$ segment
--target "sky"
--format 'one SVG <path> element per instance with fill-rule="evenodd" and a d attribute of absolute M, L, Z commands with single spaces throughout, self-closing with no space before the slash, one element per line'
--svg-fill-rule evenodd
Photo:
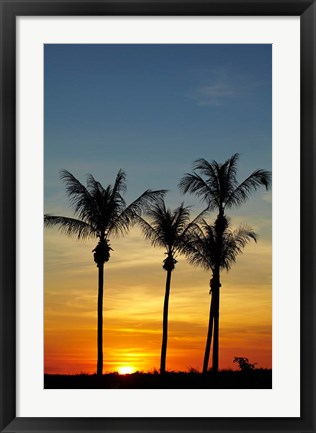
<path fill-rule="evenodd" d="M 126 202 L 131 202 L 147 189 L 168 189 L 166 204 L 173 210 L 183 202 L 190 206 L 192 218 L 205 207 L 196 196 L 179 193 L 178 184 L 184 174 L 192 171 L 193 162 L 199 158 L 223 162 L 237 152 L 240 156 L 237 178 L 241 181 L 257 168 L 272 169 L 272 45 L 193 45 L 112 44 L 87 45 L 47 44 L 44 49 L 44 213 L 74 216 L 58 172 L 65 168 L 84 184 L 89 172 L 105 186 L 114 183 L 117 172 L 122 168 L 127 174 Z M 159 368 L 162 331 L 162 313 L 166 274 L 162 267 L 164 249 L 152 247 L 134 227 L 126 237 L 111 239 L 112 254 L 104 269 L 104 372 L 129 367 L 134 370 L 152 371 Z M 96 369 L 97 270 L 91 252 L 97 240 L 80 241 L 65 236 L 54 228 L 44 228 L 44 369 L 46 373 L 94 373 Z M 229 212 L 233 226 L 243 223 L 249 224 L 259 236 L 258 243 L 248 245 L 229 273 L 222 271 L 219 369 L 236 368 L 232 358 L 243 355 L 259 367 L 272 368 L 272 238 L 271 192 L 260 188 L 242 207 Z M 169 333 L 167 355 L 167 369 L 185 371 L 192 367 L 201 371 L 205 347 L 210 300 L 209 289 L 210 273 L 187 263 L 184 257 L 180 256 L 172 275 L 169 314 Z M 209 214 L 209 223 L 215 218 L 215 214 Z"/>

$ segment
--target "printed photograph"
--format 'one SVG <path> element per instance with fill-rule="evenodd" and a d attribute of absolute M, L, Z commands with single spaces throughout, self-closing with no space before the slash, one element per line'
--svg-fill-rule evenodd
<path fill-rule="evenodd" d="M 44 389 L 272 389 L 272 44 L 45 44 L 44 52 Z"/>

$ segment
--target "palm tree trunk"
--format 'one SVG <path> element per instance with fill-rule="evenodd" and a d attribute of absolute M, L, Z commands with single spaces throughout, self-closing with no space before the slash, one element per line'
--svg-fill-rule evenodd
<path fill-rule="evenodd" d="M 211 300 L 210 305 L 210 309 L 209 318 L 208 331 L 206 344 L 204 357 L 203 368 L 203 374 L 206 374 L 208 369 L 209 360 L 211 344 L 213 327 L 213 321 L 214 317 L 213 313 L 214 307 L 213 294 Z"/>
<path fill-rule="evenodd" d="M 161 352 L 160 373 L 164 374 L 166 370 L 166 353 L 167 349 L 168 329 L 168 310 L 169 302 L 170 288 L 171 276 L 172 270 L 167 270 L 166 286 L 164 302 L 163 315 L 163 328 L 162 345 Z"/>
<path fill-rule="evenodd" d="M 98 303 L 97 310 L 98 308 L 97 327 L 97 375 L 102 377 L 103 367 L 103 291 L 104 269 L 104 262 L 98 264 Z"/>
<path fill-rule="evenodd" d="M 218 372 L 219 360 L 219 315 L 220 293 L 220 289 L 219 274 L 218 277 L 218 281 L 216 281 L 216 285 L 214 288 L 214 313 L 213 311 L 214 319 L 214 331 L 213 348 L 212 367 L 212 371 L 216 373 Z"/>

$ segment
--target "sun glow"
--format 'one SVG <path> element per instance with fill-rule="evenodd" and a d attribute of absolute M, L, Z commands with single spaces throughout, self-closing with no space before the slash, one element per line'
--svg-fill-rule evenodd
<path fill-rule="evenodd" d="M 118 370 L 119 374 L 123 375 L 130 374 L 134 372 L 134 368 L 129 366 L 121 366 L 123 367 L 119 367 Z"/>

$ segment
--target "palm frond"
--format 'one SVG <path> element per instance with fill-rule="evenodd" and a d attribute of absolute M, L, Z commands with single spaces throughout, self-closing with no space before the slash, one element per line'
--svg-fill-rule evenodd
<path fill-rule="evenodd" d="M 83 186 L 71 173 L 66 170 L 62 170 L 60 173 L 60 177 L 66 185 L 66 190 L 68 197 L 69 195 L 70 202 L 74 209 L 74 213 L 82 220 L 90 224 L 94 221 L 99 212 L 96 206 L 93 198 L 90 194 L 86 187 Z"/>
<path fill-rule="evenodd" d="M 198 226 L 198 230 L 191 233 L 189 241 L 183 246 L 181 251 L 187 258 L 190 264 L 204 268 L 206 270 L 212 269 L 215 265 L 216 255 L 216 235 L 214 226 L 209 225 L 203 218 Z"/>
<path fill-rule="evenodd" d="M 126 180 L 126 175 L 124 171 L 120 169 L 116 177 L 116 178 L 113 189 L 111 191 L 109 201 L 110 207 L 112 212 L 111 219 L 114 218 L 122 213 L 126 207 L 126 203 L 121 193 L 125 193 L 127 189 Z"/>
<path fill-rule="evenodd" d="M 87 179 L 87 189 L 92 197 L 96 197 L 104 193 L 105 190 L 104 189 L 100 182 L 96 181 L 94 177 L 90 174 L 88 174 Z"/>
<path fill-rule="evenodd" d="M 126 234 L 130 227 L 134 225 L 136 221 L 136 216 L 140 216 L 144 213 L 149 210 L 151 206 L 164 196 L 167 190 L 158 190 L 154 191 L 150 190 L 146 190 L 145 192 L 129 205 L 119 214 L 113 217 L 112 221 L 109 225 L 108 232 L 115 234 Z"/>
<path fill-rule="evenodd" d="M 211 185 L 207 182 L 200 176 L 196 173 L 192 174 L 186 173 L 180 181 L 178 185 L 180 191 L 184 194 L 188 192 L 195 194 L 208 204 L 209 209 L 211 210 L 218 207 L 218 203 L 217 196 L 214 192 L 214 188 L 217 189 L 216 182 L 215 185 Z"/>
<path fill-rule="evenodd" d="M 241 224 L 233 231 L 233 235 L 237 243 L 241 242 L 240 243 L 243 248 L 248 242 L 251 239 L 257 242 L 258 236 L 253 230 L 251 227 L 245 224 Z"/>
<path fill-rule="evenodd" d="M 209 162 L 205 159 L 203 158 L 199 158 L 201 159 L 198 159 L 194 162 L 193 167 L 194 171 L 198 171 L 200 172 L 210 180 L 210 183 L 214 185 L 214 188 L 218 187 L 218 173 L 220 169 L 220 164 L 216 161 Z"/>
<path fill-rule="evenodd" d="M 94 201 L 96 210 L 97 211 L 95 217 L 97 225 L 102 233 L 108 232 L 109 228 L 114 220 L 126 209 L 126 203 L 120 192 L 126 192 L 126 175 L 124 171 L 120 169 L 118 173 L 113 188 L 110 184 L 106 189 L 99 183 L 101 182 L 96 181 L 92 175 L 89 175 L 87 181 L 87 187 L 91 196 Z"/>
<path fill-rule="evenodd" d="M 188 206 L 185 207 L 183 201 L 180 206 L 173 211 L 173 214 L 170 210 L 170 212 L 172 215 L 172 220 L 173 220 L 172 224 L 173 228 L 177 231 L 178 234 L 182 233 L 188 225 L 190 216 L 190 207 Z"/>
<path fill-rule="evenodd" d="M 231 269 L 232 264 L 236 262 L 237 256 L 242 253 L 246 245 L 252 240 L 257 241 L 257 236 L 255 232 L 251 228 L 246 225 L 241 225 L 233 231 L 229 230 L 224 234 L 221 255 L 221 261 L 220 265 L 227 270 Z"/>
<path fill-rule="evenodd" d="M 199 237 L 197 238 L 193 238 L 190 243 L 188 243 L 183 247 L 182 251 L 185 255 L 190 264 L 201 267 L 207 270 L 213 269 L 214 265 L 214 256 L 209 253 L 213 251 L 210 249 L 209 240 L 204 237 Z"/>
<path fill-rule="evenodd" d="M 95 179 L 90 173 L 87 177 L 87 189 L 93 201 L 95 211 L 93 215 L 93 221 L 100 229 L 102 224 L 103 218 L 103 213 L 104 201 L 105 191 L 102 185 L 97 181 Z"/>
<path fill-rule="evenodd" d="M 237 153 L 230 158 L 225 161 L 220 167 L 218 174 L 219 183 L 220 187 L 220 201 L 222 207 L 227 199 L 236 188 L 238 186 L 238 182 L 236 178 L 237 170 L 237 163 L 239 159 L 239 154 Z"/>
<path fill-rule="evenodd" d="M 112 196 L 115 197 L 115 195 L 119 192 L 125 193 L 127 190 L 126 177 L 126 173 L 121 169 L 120 169 L 116 177 L 116 179 L 114 184 Z"/>
<path fill-rule="evenodd" d="M 229 270 L 234 262 L 235 263 L 238 255 L 242 253 L 246 245 L 252 240 L 257 241 L 257 236 L 253 230 L 246 225 L 241 225 L 236 229 L 232 231 L 229 227 L 229 220 L 227 220 L 227 226 L 222 236 L 218 240 L 215 224 L 210 225 L 204 220 L 201 221 L 200 232 L 195 232 L 191 238 L 191 241 L 186 244 L 182 250 L 191 264 L 195 266 L 200 266 L 207 270 L 212 269 L 212 270 L 217 266 Z"/>
<path fill-rule="evenodd" d="M 183 238 L 183 243 L 184 247 L 189 243 L 191 242 L 193 234 L 194 235 L 199 236 L 199 235 L 203 236 L 203 232 L 199 224 L 203 221 L 205 222 L 204 215 L 209 212 L 209 208 L 205 208 L 207 209 L 202 210 L 192 221 L 188 222 L 182 233 L 181 238 Z"/>
<path fill-rule="evenodd" d="M 142 217 L 137 215 L 135 218 L 136 222 L 140 227 L 142 230 L 145 239 L 149 240 L 154 247 L 158 246 L 162 247 L 166 247 L 166 245 L 162 236 L 161 232 L 158 231 L 143 218 Z"/>
<path fill-rule="evenodd" d="M 169 209 L 165 209 L 163 214 L 161 216 L 160 221 L 159 218 L 156 222 L 159 226 L 159 230 L 163 232 L 164 238 L 169 250 L 175 253 L 181 250 L 181 245 L 185 242 L 189 235 L 188 232 L 186 236 L 184 233 L 188 226 L 190 222 L 190 207 L 184 205 L 182 202 L 181 205 L 173 211 Z"/>
<path fill-rule="evenodd" d="M 72 218 L 60 216 L 55 216 L 47 214 L 44 217 L 44 225 L 47 227 L 58 226 L 59 230 L 69 236 L 77 236 L 78 239 L 84 239 L 92 237 L 98 237 L 98 232 L 94 227 L 87 223 L 83 221 Z"/>
<path fill-rule="evenodd" d="M 237 165 L 240 156 L 239 153 L 235 153 L 235 154 L 231 156 L 228 160 L 226 160 L 224 164 L 226 168 L 227 178 L 232 179 L 236 179 L 237 171 Z"/>
<path fill-rule="evenodd" d="M 225 207 L 229 208 L 233 206 L 239 206 L 247 200 L 252 192 L 256 191 L 259 187 L 264 186 L 268 190 L 271 185 L 271 172 L 261 169 L 257 169 L 241 183 L 234 189 L 228 197 L 225 203 Z"/>

